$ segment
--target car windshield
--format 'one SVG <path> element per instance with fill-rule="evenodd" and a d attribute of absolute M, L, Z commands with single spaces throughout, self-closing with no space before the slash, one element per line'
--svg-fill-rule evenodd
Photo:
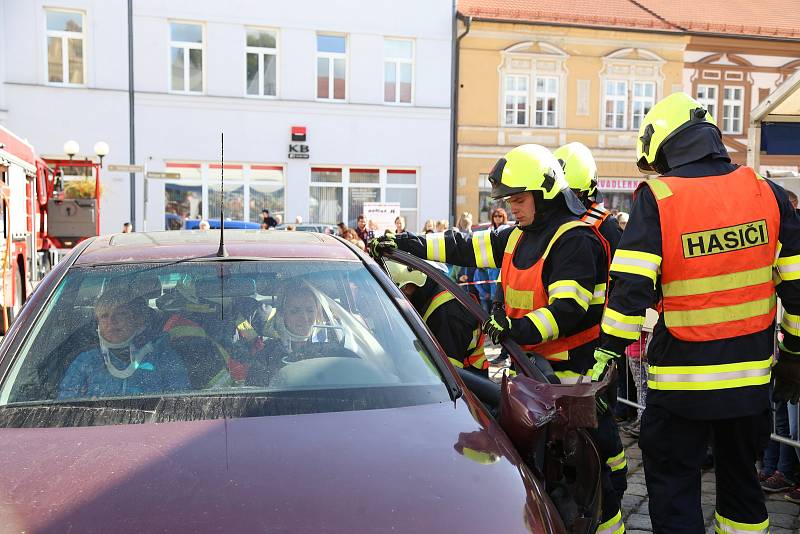
<path fill-rule="evenodd" d="M 436 367 L 390 297 L 361 263 L 348 261 L 261 261 L 192 262 L 72 267 L 31 327 L 0 389 L 0 411 L 52 408 L 106 408 L 126 415 L 99 418 L 103 423 L 206 418 L 215 410 L 225 416 L 266 415 L 394 407 L 449 400 L 448 392 Z M 216 408 L 202 402 L 205 398 L 222 404 Z"/>

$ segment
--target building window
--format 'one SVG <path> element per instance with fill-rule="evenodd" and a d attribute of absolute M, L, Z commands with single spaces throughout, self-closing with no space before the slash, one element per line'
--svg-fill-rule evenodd
<path fill-rule="evenodd" d="M 507 126 L 527 126 L 528 122 L 528 83 L 529 79 L 527 75 L 505 75 L 504 124 Z"/>
<path fill-rule="evenodd" d="M 742 129 L 743 87 L 724 87 L 723 92 L 723 125 L 722 132 L 726 134 L 742 134 Z"/>
<path fill-rule="evenodd" d="M 697 100 L 707 111 L 710 116 L 716 120 L 717 114 L 718 87 L 711 85 L 699 85 L 697 89 Z"/>
<path fill-rule="evenodd" d="M 346 100 L 346 37 L 338 35 L 317 34 L 317 98 L 325 100 Z"/>
<path fill-rule="evenodd" d="M 384 102 L 391 103 L 412 103 L 414 53 L 414 44 L 412 40 L 390 39 L 385 39 L 384 44 Z"/>
<path fill-rule="evenodd" d="M 170 26 L 170 59 L 171 67 L 170 88 L 172 92 L 195 93 L 203 93 L 203 26 L 199 24 L 182 23 L 172 22 Z"/>
<path fill-rule="evenodd" d="M 502 199 L 493 199 L 491 196 L 492 186 L 489 180 L 489 174 L 481 173 L 478 179 L 478 218 L 476 222 L 482 222 L 487 221 L 492 222 L 490 216 L 493 211 L 498 208 L 505 208 L 505 201 Z M 510 216 L 510 209 L 507 214 Z"/>
<path fill-rule="evenodd" d="M 285 183 L 283 165 L 259 164 L 226 163 L 224 171 L 225 177 L 224 214 L 226 218 L 235 221 L 261 222 L 261 211 L 267 208 L 273 216 L 284 216 L 285 203 L 284 199 Z M 180 182 L 165 184 L 165 230 L 185 228 L 186 219 L 209 219 L 219 221 L 221 189 L 220 183 L 221 173 L 220 163 L 214 162 L 204 163 L 171 161 L 166 163 L 167 171 L 180 173 Z"/>
<path fill-rule="evenodd" d="M 604 109 L 605 117 L 604 124 L 606 129 L 625 129 L 626 125 L 627 105 L 627 82 L 616 80 L 605 80 L 604 103 Z"/>
<path fill-rule="evenodd" d="M 645 115 L 648 113 L 655 103 L 655 83 L 651 82 L 633 82 L 633 90 L 631 114 L 631 129 L 638 130 Z"/>
<path fill-rule="evenodd" d="M 85 49 L 84 14 L 77 12 L 54 10 L 46 10 L 47 64 L 47 82 L 68 85 L 81 85 L 85 83 L 85 68 L 84 53 Z"/>
<path fill-rule="evenodd" d="M 246 95 L 272 97 L 277 96 L 277 35 L 275 31 L 254 29 L 247 29 L 246 34 Z"/>
<path fill-rule="evenodd" d="M 554 77 L 536 77 L 535 100 L 535 126 L 546 127 L 557 127 L 557 119 L 558 78 Z"/>
<path fill-rule="evenodd" d="M 410 169 L 323 167 L 311 167 L 311 176 L 309 215 L 311 222 L 333 224 L 344 221 L 351 227 L 355 226 L 358 215 L 363 213 L 364 202 L 380 202 L 399 203 L 401 215 L 405 217 L 409 228 L 417 228 L 417 170 Z"/>

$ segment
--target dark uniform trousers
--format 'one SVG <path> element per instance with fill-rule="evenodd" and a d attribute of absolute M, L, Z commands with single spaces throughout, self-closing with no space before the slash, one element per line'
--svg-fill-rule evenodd
<path fill-rule="evenodd" d="M 766 447 L 770 434 L 770 418 L 768 413 L 737 418 L 714 420 L 694 420 L 683 418 L 659 406 L 648 405 L 642 416 L 640 442 L 649 500 L 649 509 L 654 534 L 705 534 L 703 511 L 701 507 L 701 467 L 707 455 L 707 445 L 711 443 L 714 454 L 717 493 L 716 500 L 716 513 L 737 522 L 755 524 L 765 521 L 768 517 L 763 493 L 758 480 L 755 464 L 757 456 Z"/>

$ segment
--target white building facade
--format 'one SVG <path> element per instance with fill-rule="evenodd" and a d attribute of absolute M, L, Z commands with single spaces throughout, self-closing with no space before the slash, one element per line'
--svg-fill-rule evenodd
<path fill-rule="evenodd" d="M 101 212 L 101 232 L 118 232 L 123 222 L 134 218 L 137 231 L 179 227 L 185 218 L 218 218 L 220 193 L 220 133 L 225 137 L 225 217 L 259 223 L 263 208 L 291 223 L 298 215 L 308 222 L 354 224 L 364 202 L 398 202 L 410 230 L 418 230 L 425 219 L 448 217 L 450 193 L 451 76 L 453 6 L 451 0 L 413 0 L 285 1 L 137 0 L 133 3 L 136 161 L 150 173 L 167 173 L 167 180 L 136 176 L 136 214 L 130 217 L 129 174 L 103 170 Z M 95 141 L 105 140 L 112 149 L 104 163 L 129 163 L 127 3 L 102 0 L 0 0 L 0 123 L 29 140 L 41 155 L 60 156 L 66 139 L 78 140 L 82 156 L 90 157 Z"/>

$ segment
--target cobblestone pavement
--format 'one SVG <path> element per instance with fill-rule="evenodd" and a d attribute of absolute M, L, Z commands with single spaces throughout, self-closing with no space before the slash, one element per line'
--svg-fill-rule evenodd
<path fill-rule="evenodd" d="M 623 501 L 623 515 L 627 534 L 644 534 L 653 532 L 649 515 L 649 505 L 638 441 L 622 433 L 622 440 L 625 447 L 628 469 L 628 488 Z M 782 493 L 768 494 L 767 507 L 770 514 L 770 534 L 800 534 L 800 506 L 785 500 Z M 704 471 L 702 478 L 702 507 L 708 533 L 714 534 L 713 522 L 715 503 L 715 476 L 713 471 Z M 499 355 L 499 350 L 494 347 L 487 347 L 487 356 L 491 359 Z M 492 376 L 497 376 L 503 367 L 493 366 L 489 369 Z"/>
<path fill-rule="evenodd" d="M 628 466 L 628 489 L 623 500 L 623 516 L 625 520 L 627 534 L 641 534 L 653 532 L 649 516 L 648 499 L 643 470 L 641 463 L 641 452 L 636 441 L 623 434 L 622 439 L 625 447 Z M 783 497 L 783 493 L 768 494 L 767 506 L 770 516 L 770 534 L 800 534 L 800 505 L 786 501 Z M 702 477 L 702 507 L 708 533 L 714 534 L 713 522 L 715 497 L 715 477 L 713 471 L 705 471 Z"/>

